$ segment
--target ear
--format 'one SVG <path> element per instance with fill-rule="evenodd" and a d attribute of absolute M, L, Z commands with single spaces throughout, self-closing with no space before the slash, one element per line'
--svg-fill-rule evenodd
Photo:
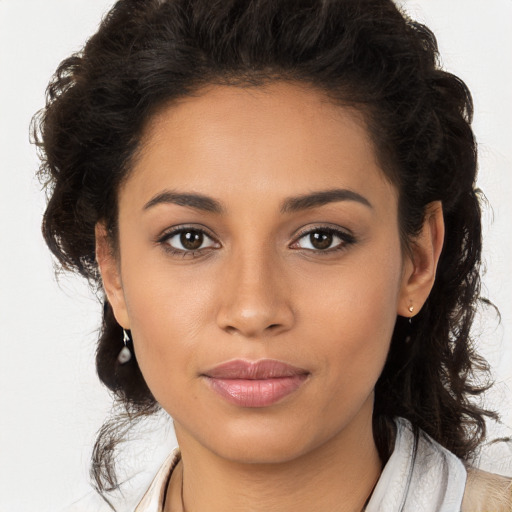
<path fill-rule="evenodd" d="M 441 201 L 436 201 L 427 205 L 423 226 L 418 236 L 411 242 L 409 254 L 405 258 L 401 289 L 397 314 L 406 317 L 411 317 L 418 313 L 427 299 L 434 284 L 437 266 L 443 245 L 445 229 Z"/>
<path fill-rule="evenodd" d="M 113 309 L 114 315 L 118 323 L 125 329 L 129 329 L 130 327 L 123 290 L 118 258 L 115 253 L 104 222 L 100 221 L 95 225 L 96 257 L 102 279 L 103 285 L 108 301 Z"/>

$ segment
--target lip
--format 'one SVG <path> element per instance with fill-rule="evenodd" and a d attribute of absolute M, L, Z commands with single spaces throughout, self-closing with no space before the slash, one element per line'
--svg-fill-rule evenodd
<path fill-rule="evenodd" d="M 277 360 L 266 359 L 258 361 L 233 360 L 217 366 L 205 372 L 203 376 L 211 389 L 229 402 L 238 406 L 251 408 L 258 407 L 266 407 L 276 403 L 297 390 L 309 376 L 309 371 Z"/>

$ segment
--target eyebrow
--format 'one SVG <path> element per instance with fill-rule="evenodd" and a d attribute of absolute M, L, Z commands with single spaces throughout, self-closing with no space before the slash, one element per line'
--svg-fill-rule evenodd
<path fill-rule="evenodd" d="M 363 196 L 353 191 L 346 189 L 328 189 L 330 190 L 318 191 L 286 199 L 282 204 L 280 210 L 281 213 L 290 213 L 319 207 L 333 202 L 344 201 L 354 201 L 373 209 L 373 205 Z M 194 193 L 184 193 L 166 190 L 158 194 L 151 199 L 144 205 L 143 209 L 147 210 L 159 204 L 175 204 L 181 206 L 189 207 L 211 213 L 220 214 L 226 211 L 220 202 L 206 195 Z"/>
<path fill-rule="evenodd" d="M 168 190 L 154 196 L 153 198 L 144 205 L 143 209 L 146 210 L 160 204 L 175 204 L 181 206 L 191 207 L 200 210 L 212 213 L 221 214 L 224 210 L 221 203 L 210 197 L 201 194 L 191 193 L 180 193 Z"/>
<path fill-rule="evenodd" d="M 284 201 L 281 208 L 281 213 L 287 213 L 310 209 L 328 204 L 333 202 L 344 201 L 354 201 L 360 203 L 369 208 L 373 209 L 372 204 L 363 196 L 353 191 L 346 189 L 328 189 L 330 190 L 319 191 L 295 197 L 290 198 Z"/>

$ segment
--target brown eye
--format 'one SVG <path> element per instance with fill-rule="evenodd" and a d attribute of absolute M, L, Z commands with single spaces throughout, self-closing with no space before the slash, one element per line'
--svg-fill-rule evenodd
<path fill-rule="evenodd" d="M 196 231 L 185 231 L 180 234 L 180 242 L 184 249 L 191 250 L 196 250 L 200 248 L 203 242 L 204 238 L 203 233 Z"/>
<path fill-rule="evenodd" d="M 178 229 L 164 237 L 161 241 L 162 242 L 168 245 L 177 253 L 184 253 L 198 251 L 213 247 L 218 246 L 218 243 L 200 229 L 186 229 Z"/>
<path fill-rule="evenodd" d="M 342 249 L 346 246 L 354 243 L 355 241 L 354 237 L 350 234 L 343 231 L 331 228 L 317 228 L 303 234 L 294 244 L 295 248 L 306 249 L 311 251 L 326 252 L 330 252 L 337 249 Z"/>
<path fill-rule="evenodd" d="M 333 241 L 333 234 L 325 232 L 318 231 L 310 234 L 309 236 L 311 245 L 316 249 L 323 250 L 328 249 L 331 245 Z"/>

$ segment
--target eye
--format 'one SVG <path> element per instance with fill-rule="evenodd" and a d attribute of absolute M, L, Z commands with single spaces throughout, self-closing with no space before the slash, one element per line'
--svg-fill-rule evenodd
<path fill-rule="evenodd" d="M 327 252 L 343 249 L 346 245 L 354 243 L 354 240 L 353 236 L 345 232 L 331 228 L 316 228 L 305 233 L 295 242 L 294 246 L 298 248 L 316 251 Z"/>
<path fill-rule="evenodd" d="M 193 228 L 178 228 L 164 235 L 159 241 L 171 247 L 168 248 L 173 252 L 178 253 L 192 253 L 206 249 L 219 246 L 218 242 L 214 240 L 202 230 Z"/>

